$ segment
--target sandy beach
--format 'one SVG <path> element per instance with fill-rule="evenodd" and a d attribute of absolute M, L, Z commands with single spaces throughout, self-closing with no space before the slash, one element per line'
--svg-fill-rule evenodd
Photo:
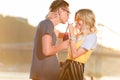
<path fill-rule="evenodd" d="M 27 72 L 28 73 L 22 72 L 0 72 L 0 80 L 30 80 L 29 77 L 29 73 Z M 95 78 L 93 79 L 95 80 L 120 80 L 120 77 L 118 76 L 104 76 L 99 79 Z M 86 80 L 90 80 L 90 77 L 86 76 Z"/>

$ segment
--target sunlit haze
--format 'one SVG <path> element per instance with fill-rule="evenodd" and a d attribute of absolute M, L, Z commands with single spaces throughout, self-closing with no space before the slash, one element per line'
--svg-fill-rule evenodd
<path fill-rule="evenodd" d="M 119 21 L 120 17 L 119 0 L 86 0 L 65 0 L 69 2 L 70 6 L 71 15 L 70 16 L 69 22 L 74 22 L 74 15 L 77 10 L 83 8 L 89 8 L 93 10 L 96 16 L 96 25 L 98 24 L 102 24 L 105 26 L 98 26 L 99 30 L 100 30 L 98 35 L 99 37 L 99 38 L 98 42 L 108 47 L 114 48 L 116 49 L 120 49 L 120 32 L 120 28 L 119 30 L 120 25 Z M 45 18 L 46 14 L 48 13 L 49 7 L 49 6 L 53 0 L 0 0 L 0 14 L 4 15 L 2 16 L 10 15 L 8 16 L 22 17 L 28 19 L 28 21 L 31 25 L 36 26 L 41 20 Z M 63 24 L 59 25 L 58 24 L 57 29 L 58 29 L 63 32 L 65 31 L 65 27 L 68 25 L 61 25 Z"/>

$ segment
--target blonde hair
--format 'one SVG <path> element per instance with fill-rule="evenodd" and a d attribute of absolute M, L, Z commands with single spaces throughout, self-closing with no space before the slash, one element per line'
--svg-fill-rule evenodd
<path fill-rule="evenodd" d="M 82 20 L 84 25 L 84 26 L 88 26 L 90 30 L 90 32 L 96 32 L 95 21 L 96 23 L 95 16 L 95 15 L 92 10 L 88 9 L 82 9 L 78 10 L 75 14 L 75 21 L 78 21 Z"/>

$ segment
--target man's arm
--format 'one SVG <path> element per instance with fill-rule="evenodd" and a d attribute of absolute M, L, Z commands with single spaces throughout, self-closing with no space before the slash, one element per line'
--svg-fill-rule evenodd
<path fill-rule="evenodd" d="M 49 56 L 53 55 L 62 50 L 63 50 L 67 49 L 69 45 L 69 41 L 68 40 L 61 42 L 61 43 L 54 46 L 52 44 L 52 38 L 49 34 L 45 34 L 42 38 L 42 44 L 43 48 L 42 49 L 43 53 L 45 56 Z"/>

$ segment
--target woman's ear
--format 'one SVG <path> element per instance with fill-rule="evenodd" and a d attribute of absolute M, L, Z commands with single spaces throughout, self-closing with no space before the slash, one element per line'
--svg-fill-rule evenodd
<path fill-rule="evenodd" d="M 79 23 L 82 27 L 83 25 L 83 21 L 81 20 L 80 19 Z"/>

